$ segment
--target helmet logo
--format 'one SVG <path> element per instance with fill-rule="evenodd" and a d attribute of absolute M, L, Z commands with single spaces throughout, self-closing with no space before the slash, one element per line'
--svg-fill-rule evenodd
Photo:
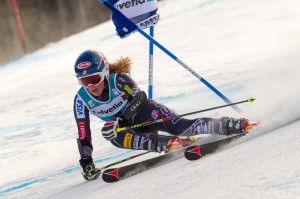
<path fill-rule="evenodd" d="M 84 69 L 89 67 L 93 64 L 90 62 L 87 61 L 79 63 L 77 67 L 80 69 Z"/>

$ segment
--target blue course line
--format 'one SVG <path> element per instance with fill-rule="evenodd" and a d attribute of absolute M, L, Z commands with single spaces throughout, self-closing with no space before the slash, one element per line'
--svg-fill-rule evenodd
<path fill-rule="evenodd" d="M 73 118 L 74 118 L 73 115 L 69 114 L 68 115 L 54 119 L 45 121 L 38 122 L 34 123 L 19 125 L 8 126 L 0 127 L 0 133 L 15 132 L 20 130 L 29 129 L 27 128 L 41 127 L 43 126 L 60 122 L 64 122 Z"/>
<path fill-rule="evenodd" d="M 69 174 L 81 169 L 81 167 L 79 166 L 73 166 L 75 167 L 71 167 L 67 168 L 55 173 L 47 175 L 46 177 L 41 177 L 27 181 L 18 185 L 13 186 L 3 190 L 0 190 L 0 196 L 2 196 L 10 193 L 13 192 L 21 190 L 32 185 L 47 181 L 52 180 L 50 179 L 54 180 L 55 177 L 61 176 L 64 174 Z M 135 150 L 127 150 L 126 152 L 122 153 L 116 155 L 103 158 L 95 160 L 95 163 L 103 163 L 110 160 L 116 159 L 131 153 L 136 152 Z"/>
<path fill-rule="evenodd" d="M 46 178 L 41 178 L 33 180 L 20 184 L 21 185 L 18 185 L 14 186 L 4 190 L 0 191 L 0 196 L 4 195 L 17 190 L 22 189 L 31 185 L 34 184 L 42 182 L 46 180 Z"/>

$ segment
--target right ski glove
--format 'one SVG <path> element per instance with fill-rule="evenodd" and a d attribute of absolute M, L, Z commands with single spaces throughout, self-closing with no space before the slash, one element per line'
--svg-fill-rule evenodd
<path fill-rule="evenodd" d="M 90 156 L 86 156 L 88 157 L 81 158 L 79 162 L 80 162 L 80 164 L 83 169 L 83 170 L 82 174 L 85 180 L 90 181 L 95 179 L 98 178 L 101 173 L 101 169 L 100 171 L 97 167 L 96 169 L 95 166 L 93 162 L 93 160 Z"/>
<path fill-rule="evenodd" d="M 109 141 L 116 138 L 117 136 L 116 127 L 117 129 L 118 125 L 119 118 L 118 118 L 114 121 L 110 121 L 105 123 L 101 131 L 102 134 L 105 139 Z"/>

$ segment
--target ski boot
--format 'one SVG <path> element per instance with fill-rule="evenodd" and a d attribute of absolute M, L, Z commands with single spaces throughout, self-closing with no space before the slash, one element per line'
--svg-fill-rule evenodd
<path fill-rule="evenodd" d="M 246 133 L 253 128 L 253 127 L 258 125 L 258 122 L 254 122 L 247 120 L 249 119 L 242 118 L 238 119 L 234 118 L 224 117 L 220 120 L 223 120 L 224 122 L 224 127 L 223 134 L 227 135 L 236 134 Z"/>

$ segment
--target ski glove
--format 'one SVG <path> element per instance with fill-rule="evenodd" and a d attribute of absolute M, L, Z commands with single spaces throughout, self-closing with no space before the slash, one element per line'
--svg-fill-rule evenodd
<path fill-rule="evenodd" d="M 118 125 L 119 118 L 118 118 L 114 121 L 110 121 L 105 123 L 101 131 L 102 134 L 105 139 L 109 141 L 116 138 L 117 136 L 116 127 L 117 129 Z"/>
<path fill-rule="evenodd" d="M 89 165 L 85 167 L 84 172 L 82 172 L 82 174 L 85 180 L 90 181 L 98 178 L 101 173 L 101 169 L 100 171 L 98 168 L 94 168 L 90 165 Z"/>
<path fill-rule="evenodd" d="M 101 169 L 100 171 L 97 167 L 96 169 L 95 166 L 93 162 L 93 159 L 89 156 L 83 158 L 79 160 L 81 167 L 82 165 L 83 170 L 82 174 L 85 180 L 90 181 L 98 178 L 101 173 Z"/>

